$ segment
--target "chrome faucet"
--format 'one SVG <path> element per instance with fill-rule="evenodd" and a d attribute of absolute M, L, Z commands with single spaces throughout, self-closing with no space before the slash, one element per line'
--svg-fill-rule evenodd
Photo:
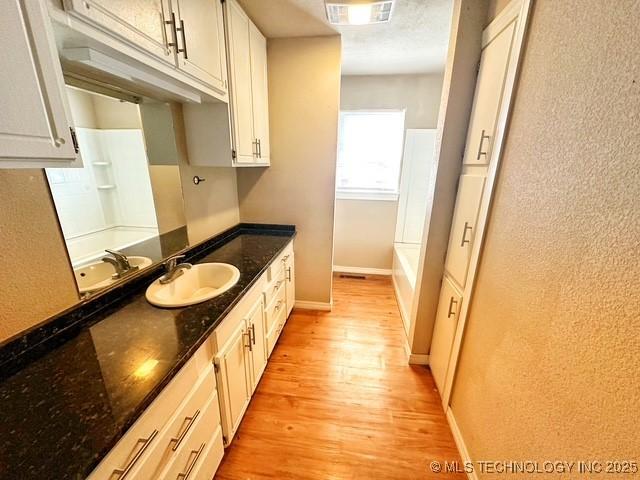
<path fill-rule="evenodd" d="M 121 278 L 125 275 L 133 272 L 138 270 L 140 268 L 137 266 L 131 266 L 131 265 L 127 257 L 122 253 L 118 251 L 106 249 L 105 251 L 112 256 L 106 256 L 102 258 L 102 261 L 111 264 L 114 268 L 116 272 L 112 276 L 113 279 L 117 279 Z"/>
<path fill-rule="evenodd" d="M 184 258 L 184 255 L 177 255 L 168 259 L 164 264 L 168 272 L 159 279 L 159 283 L 163 285 L 170 283 L 180 276 L 184 274 L 184 271 L 193 267 L 190 263 L 178 263 L 178 261 Z"/>

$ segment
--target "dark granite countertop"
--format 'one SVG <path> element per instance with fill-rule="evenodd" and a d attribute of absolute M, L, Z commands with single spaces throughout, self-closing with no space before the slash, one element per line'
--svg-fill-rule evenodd
<path fill-rule="evenodd" d="M 235 265 L 241 273 L 239 282 L 226 293 L 205 303 L 180 309 L 160 309 L 149 305 L 144 296 L 145 288 L 158 274 L 157 270 L 143 279 L 120 287 L 126 291 L 110 303 L 101 298 L 94 301 L 97 311 L 82 319 L 82 324 L 57 332 L 58 338 L 48 339 L 1 366 L 0 379 L 0 479 L 80 479 L 85 478 L 210 334 L 242 296 L 295 235 L 295 229 L 255 229 L 246 227 L 237 229 L 209 247 L 201 246 L 188 253 L 187 259 L 199 262 L 223 262 Z M 157 363 L 147 376 L 136 376 L 136 371 L 147 359 Z M 84 313 L 91 310 L 90 303 L 81 305 Z"/>

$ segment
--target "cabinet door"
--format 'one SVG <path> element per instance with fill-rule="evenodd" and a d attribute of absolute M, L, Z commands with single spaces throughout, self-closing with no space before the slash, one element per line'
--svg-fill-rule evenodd
<path fill-rule="evenodd" d="M 226 92 L 226 60 L 222 6 L 218 0 L 175 0 L 172 4 L 176 18 L 178 65 L 180 69 L 206 84 L 222 92 Z"/>
<path fill-rule="evenodd" d="M 0 168 L 71 166 L 77 157 L 71 132 L 60 64 L 58 59 L 50 21 L 42 1 L 30 1 L 9 0 L 3 3 L 3 13 L 0 17 L 0 37 L 2 41 L 0 52 L 0 84 L 3 90 L 0 101 Z"/>
<path fill-rule="evenodd" d="M 252 392 L 254 391 L 265 369 L 267 361 L 264 314 L 264 307 L 262 295 L 260 295 L 259 299 L 252 308 L 247 317 L 247 323 L 251 336 L 251 368 Z"/>
<path fill-rule="evenodd" d="M 459 312 L 462 297 L 446 276 L 443 281 L 440 295 L 430 353 L 429 358 L 429 364 L 437 387 L 442 393 L 447 372 L 451 350 L 457 326 Z"/>
<path fill-rule="evenodd" d="M 470 259 L 471 248 L 474 240 L 476 223 L 485 181 L 485 176 L 463 174 L 460 178 L 451 232 L 449 242 L 445 268 L 462 289 L 464 288 Z"/>
<path fill-rule="evenodd" d="M 235 432 L 239 425 L 250 399 L 251 393 L 251 383 L 248 350 L 250 335 L 244 321 L 242 321 L 225 346 L 219 351 L 214 360 L 217 372 L 217 381 L 222 417 L 222 426 L 225 439 L 225 444 L 229 444 Z"/>
<path fill-rule="evenodd" d="M 494 132 L 511 50 L 511 46 L 514 36 L 516 22 L 513 22 L 483 49 L 478 75 L 472 113 L 468 130 L 467 141 L 464 156 L 464 164 L 484 165 L 489 163 L 494 137 Z"/>
<path fill-rule="evenodd" d="M 109 34 L 128 43 L 136 48 L 141 49 L 155 57 L 175 66 L 175 55 L 169 44 L 172 40 L 172 34 L 169 22 L 171 18 L 168 0 L 64 0 L 65 9 L 72 15 L 77 16 L 90 23 L 106 29 Z"/>
<path fill-rule="evenodd" d="M 234 0 L 229 0 L 225 3 L 227 10 L 226 23 L 229 52 L 230 78 L 230 100 L 234 146 L 237 164 L 254 164 L 256 147 L 253 129 L 253 112 L 249 29 L 250 21 L 244 12 Z"/>
<path fill-rule="evenodd" d="M 269 126 L 268 99 L 267 66 L 267 49 L 266 39 L 253 23 L 250 23 L 250 50 L 251 72 L 251 79 L 253 106 L 253 124 L 255 140 L 257 143 L 257 158 L 256 163 L 265 164 L 269 165 L 270 159 Z"/>
<path fill-rule="evenodd" d="M 294 307 L 295 303 L 295 261 L 293 253 L 286 255 L 284 260 L 285 266 L 285 276 L 286 284 L 285 282 L 286 294 L 286 319 L 288 317 Z"/>

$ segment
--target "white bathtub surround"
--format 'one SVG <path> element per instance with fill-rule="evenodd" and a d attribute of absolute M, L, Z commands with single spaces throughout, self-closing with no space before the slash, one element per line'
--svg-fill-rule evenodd
<path fill-rule="evenodd" d="M 83 169 L 47 169 L 46 172 L 73 266 L 86 264 L 101 256 L 106 248 L 117 249 L 124 248 L 159 234 L 142 130 L 138 129 L 105 129 L 77 128 L 78 142 L 83 153 L 84 165 Z"/>

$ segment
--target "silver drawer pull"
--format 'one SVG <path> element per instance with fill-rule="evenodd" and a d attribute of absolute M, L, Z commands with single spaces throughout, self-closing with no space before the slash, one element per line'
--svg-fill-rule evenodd
<path fill-rule="evenodd" d="M 146 439 L 142 438 L 138 439 L 136 444 L 143 443 L 142 447 L 138 451 L 131 459 L 127 465 L 122 469 L 114 469 L 113 474 L 117 475 L 118 480 L 124 479 L 131 471 L 137 462 L 142 456 L 146 450 L 156 437 L 159 432 L 154 429 L 150 436 Z"/>
<path fill-rule="evenodd" d="M 482 156 L 487 156 L 487 151 L 483 151 L 482 147 L 485 139 L 489 140 L 491 138 L 489 135 L 485 135 L 485 131 L 483 128 L 481 135 L 480 143 L 479 145 L 477 157 L 477 161 L 480 161 Z"/>
<path fill-rule="evenodd" d="M 183 432 L 177 437 L 171 438 L 170 443 L 174 443 L 174 446 L 172 447 L 172 451 L 176 451 L 183 440 L 195 422 L 200 413 L 199 409 L 190 417 L 185 417 L 185 421 L 189 421 L 187 425 Z"/>
<path fill-rule="evenodd" d="M 278 300 L 278 301 L 275 306 L 274 309 L 276 311 L 278 311 L 280 308 L 283 302 L 282 300 Z"/>
<path fill-rule="evenodd" d="M 451 318 L 450 317 L 455 315 L 457 311 L 453 310 L 453 306 L 455 303 L 456 307 L 458 302 L 455 299 L 454 301 L 454 297 L 451 297 L 449 305 L 448 313 L 447 318 Z"/>
<path fill-rule="evenodd" d="M 466 243 L 470 243 L 470 240 L 466 238 L 467 233 L 468 229 L 470 231 L 472 230 L 472 226 L 470 226 L 468 222 L 465 222 L 464 226 L 462 239 L 461 242 L 461 247 L 464 247 Z"/>
<path fill-rule="evenodd" d="M 205 447 L 206 443 L 202 443 L 198 450 L 193 450 L 190 452 L 196 454 L 193 460 L 185 471 L 177 475 L 176 480 L 187 480 L 192 472 L 195 466 Z"/>
<path fill-rule="evenodd" d="M 285 262 L 289 259 L 290 255 L 288 253 L 287 255 L 283 257 L 282 261 Z"/>
<path fill-rule="evenodd" d="M 291 267 L 288 267 L 287 270 L 287 275 L 286 279 L 287 281 L 291 281 L 292 280 L 291 273 Z"/>
<path fill-rule="evenodd" d="M 254 351 L 253 350 L 253 346 L 251 338 L 251 332 L 249 331 L 247 331 L 242 333 L 243 338 L 246 336 L 248 340 L 248 344 L 244 344 L 244 347 L 249 349 L 250 352 Z"/>

